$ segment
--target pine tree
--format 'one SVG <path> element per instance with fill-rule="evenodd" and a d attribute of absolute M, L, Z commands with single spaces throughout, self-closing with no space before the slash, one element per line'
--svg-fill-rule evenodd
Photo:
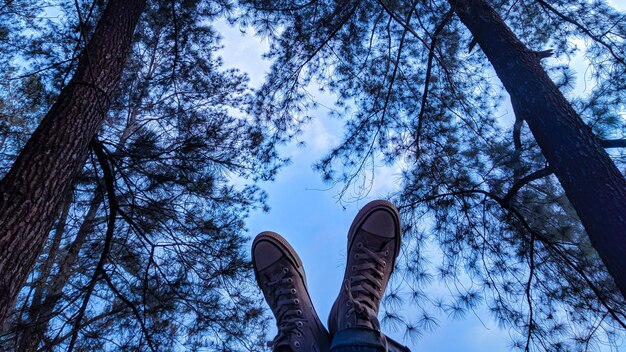
<path fill-rule="evenodd" d="M 402 190 L 397 194 L 409 235 L 405 237 L 406 259 L 400 265 L 411 291 L 404 299 L 393 286 L 385 301 L 384 323 L 405 325 L 408 335 L 430 331 L 437 323 L 436 312 L 456 318 L 484 302 L 501 324 L 518 331 L 512 345 L 521 349 L 557 350 L 582 344 L 592 347 L 601 338 L 612 339 L 625 328 L 624 299 L 614 280 L 590 241 L 591 232 L 577 215 L 583 210 L 562 186 L 553 151 L 545 152 L 542 139 L 527 132 L 528 116 L 518 114 L 511 122 L 497 118 L 503 108 L 504 91 L 492 77 L 490 57 L 474 47 L 486 38 L 472 35 L 454 14 L 459 10 L 446 1 L 405 2 L 380 0 L 355 2 L 274 3 L 266 1 L 241 1 L 247 11 L 239 19 L 270 39 L 272 51 L 267 55 L 276 61 L 258 100 L 296 118 L 308 102 L 304 90 L 313 80 L 338 96 L 337 116 L 346 120 L 344 140 L 315 165 L 325 179 L 346 185 L 360 181 L 373 163 L 403 164 Z M 585 1 L 547 3 L 539 0 L 530 2 L 494 1 L 489 3 L 525 44 L 524 59 L 539 71 L 539 60 L 554 52 L 554 59 L 540 61 L 557 85 L 550 92 L 568 96 L 576 112 L 587 125 L 577 125 L 589 139 L 598 139 L 594 151 L 623 136 L 624 121 L 617 114 L 624 101 L 623 60 L 625 51 L 623 15 L 599 1 L 592 6 Z M 566 59 L 583 50 L 591 62 L 594 86 L 589 96 L 575 97 L 571 94 L 574 74 Z M 623 166 L 623 150 L 613 151 L 610 158 L 600 157 L 617 182 L 616 189 L 623 188 L 623 177 L 613 163 Z M 425 297 L 424 286 L 437 276 L 454 295 L 443 299 Z M 403 299 L 415 303 L 419 316 L 404 317 L 396 310 Z M 422 252 L 433 245 L 440 249 L 441 261 L 434 269 Z M 577 37 L 588 39 L 587 47 L 575 47 Z M 596 212 L 606 217 L 616 214 L 597 206 Z M 528 101 L 518 106 L 514 97 L 514 111 L 532 106 Z M 510 59 L 508 69 L 516 70 L 521 65 Z M 524 80 L 536 77 L 526 71 Z M 477 21 L 482 11 L 470 15 Z M 618 252 L 619 237 L 612 242 Z M 589 200 L 587 206 L 597 205 L 596 200 Z M 502 42 L 496 36 L 492 44 Z"/>
<path fill-rule="evenodd" d="M 451 4 L 463 23 L 468 27 L 492 64 L 510 95 L 516 119 L 526 121 L 548 164 L 559 180 L 588 234 L 592 244 L 602 259 L 620 291 L 626 297 L 626 218 L 620 214 L 626 214 L 626 180 L 604 149 L 599 138 L 584 123 L 541 66 L 541 53 L 531 51 L 511 32 L 496 12 L 485 1 L 452 1 Z"/>
<path fill-rule="evenodd" d="M 0 226 L 2 230 L 0 237 L 0 324 L 4 323 L 18 293 L 42 248 L 47 234 L 53 226 L 60 202 L 73 182 L 85 159 L 88 147 L 101 124 L 108 109 L 110 96 L 116 86 L 122 71 L 127 53 L 130 47 L 132 34 L 145 5 L 143 1 L 127 2 L 111 1 L 102 15 L 101 21 L 82 56 L 73 78 L 59 95 L 56 101 L 24 147 L 9 171 L 0 182 Z"/>
<path fill-rule="evenodd" d="M 190 349 L 205 348 L 212 350 L 258 350 L 267 325 L 256 292 L 251 290 L 250 264 L 243 251 L 245 241 L 243 224 L 249 210 L 263 206 L 265 194 L 252 182 L 271 179 L 282 162 L 274 151 L 275 139 L 262 122 L 245 116 L 250 100 L 246 77 L 235 70 L 222 70 L 220 59 L 214 56 L 219 34 L 209 25 L 224 8 L 209 7 L 202 1 L 164 5 L 150 1 L 138 25 L 119 89 L 111 97 L 111 105 L 102 129 L 77 182 L 61 210 L 55 227 L 49 234 L 46 248 L 20 296 L 3 342 L 7 349 L 30 351 L 47 349 L 116 350 L 121 346 L 132 349 L 170 350 L 181 344 Z M 252 181 L 237 187 L 229 180 L 233 175 Z M 105 252 L 107 261 L 99 270 L 98 262 Z M 75 15 L 76 9 L 66 11 Z"/>

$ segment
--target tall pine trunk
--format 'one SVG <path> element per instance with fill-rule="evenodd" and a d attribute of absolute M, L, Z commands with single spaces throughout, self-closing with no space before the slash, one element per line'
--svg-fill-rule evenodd
<path fill-rule="evenodd" d="M 60 202 L 82 167 L 87 154 L 89 144 L 102 124 L 109 107 L 109 98 L 115 89 L 125 64 L 125 60 L 131 46 L 133 33 L 145 6 L 145 0 L 110 0 L 89 43 L 83 53 L 71 81 L 61 92 L 58 98 L 29 140 L 8 173 L 0 182 L 0 327 L 2 327 L 27 276 L 30 272 L 54 223 Z"/>
<path fill-rule="evenodd" d="M 461 20 L 470 31 L 493 66 L 499 78 L 510 95 L 516 117 L 526 121 L 543 154 L 560 182 L 586 230 L 592 243 L 624 297 L 626 297 L 626 180 L 605 151 L 597 138 L 585 124 L 543 69 L 536 54 L 527 48 L 515 35 L 496 12 L 483 0 L 449 1 Z"/>

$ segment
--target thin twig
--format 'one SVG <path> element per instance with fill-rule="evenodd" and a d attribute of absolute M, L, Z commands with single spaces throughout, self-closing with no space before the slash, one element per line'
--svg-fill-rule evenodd
<path fill-rule="evenodd" d="M 575 26 L 590 37 L 593 40 L 598 43 L 607 48 L 613 57 L 614 58 L 623 65 L 626 65 L 626 63 L 623 58 L 619 57 L 614 51 L 611 45 L 602 40 L 601 38 L 594 34 L 587 28 L 572 18 L 567 16 L 559 11 L 543 0 L 535 0 L 541 6 L 553 13 L 563 20 Z"/>
<path fill-rule="evenodd" d="M 115 286 L 106 272 L 103 272 L 102 275 L 105 281 L 116 296 L 125 304 L 130 308 L 138 321 L 141 327 L 142 332 L 145 336 L 149 349 L 154 352 L 156 351 L 152 343 L 149 333 L 148 329 L 146 327 L 141 315 L 138 310 L 132 302 L 125 297 Z"/>
<path fill-rule="evenodd" d="M 420 144 L 424 115 L 426 108 L 427 101 L 429 90 L 429 84 L 432 72 L 433 61 L 435 54 L 435 49 L 439 35 L 454 13 L 454 9 L 451 9 L 445 14 L 443 19 L 436 28 L 432 36 L 431 43 L 429 47 L 429 52 L 427 64 L 426 76 L 424 82 L 424 88 L 421 101 L 420 110 L 417 118 L 418 122 L 415 140 L 417 151 L 418 158 L 421 150 Z"/>

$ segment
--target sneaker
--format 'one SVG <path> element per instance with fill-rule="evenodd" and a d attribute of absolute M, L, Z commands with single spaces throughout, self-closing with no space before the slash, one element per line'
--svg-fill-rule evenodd
<path fill-rule="evenodd" d="M 377 318 L 381 299 L 395 265 L 395 260 L 399 252 L 401 237 L 400 220 L 398 211 L 393 204 L 383 200 L 377 200 L 369 203 L 360 210 L 353 222 L 348 233 L 347 262 L 341 290 L 330 312 L 328 323 L 331 338 L 339 331 L 347 328 L 358 327 L 380 331 L 380 324 Z"/>
<path fill-rule="evenodd" d="M 316 313 L 309 295 L 304 270 L 300 259 L 295 251 L 284 238 L 274 232 L 264 232 L 256 236 L 252 246 L 252 259 L 256 280 L 264 295 L 266 301 L 270 307 L 277 321 L 278 334 L 268 345 L 275 350 L 289 348 L 295 351 L 306 351 L 325 352 L 329 351 L 330 342 L 328 333 L 322 324 Z"/>

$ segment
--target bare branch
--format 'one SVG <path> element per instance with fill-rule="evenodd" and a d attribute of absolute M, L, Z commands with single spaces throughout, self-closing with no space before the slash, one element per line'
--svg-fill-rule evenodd
<path fill-rule="evenodd" d="M 553 173 L 552 169 L 549 166 L 544 168 L 536 171 L 518 180 L 512 185 L 510 189 L 502 199 L 505 204 L 509 204 L 513 198 L 517 193 L 520 189 L 530 182 L 547 176 Z"/>
<path fill-rule="evenodd" d="M 445 14 L 443 19 L 436 28 L 432 36 L 431 43 L 429 47 L 426 76 L 424 82 L 424 88 L 421 102 L 420 111 L 417 118 L 418 122 L 415 141 L 418 156 L 421 150 L 420 146 L 421 132 L 428 94 L 430 81 L 432 72 L 432 66 L 435 53 L 435 49 L 437 41 L 439 35 L 454 13 L 454 9 L 451 9 Z"/>
<path fill-rule="evenodd" d="M 81 306 L 78 312 L 73 328 L 73 333 L 68 348 L 68 352 L 72 352 L 81 326 L 80 324 L 87 308 L 88 303 L 96 284 L 103 272 L 104 265 L 106 261 L 111 247 L 115 225 L 115 220 L 117 216 L 119 206 L 115 194 L 115 180 L 113 176 L 113 171 L 108 161 L 108 158 L 101 143 L 95 137 L 90 144 L 91 148 L 94 152 L 102 170 L 109 204 L 109 215 L 106 233 L 102 252 L 92 277 L 88 285 L 86 293 Z"/>
<path fill-rule="evenodd" d="M 626 148 L 626 139 L 613 139 L 611 140 L 601 140 L 600 142 L 602 146 L 603 147 L 608 149 L 609 148 Z"/>
<path fill-rule="evenodd" d="M 402 34 L 400 40 L 396 58 L 394 67 L 386 96 L 382 113 L 381 122 L 381 126 L 385 116 L 392 92 L 393 85 L 396 79 L 398 69 L 400 62 L 402 51 L 403 49 L 408 28 L 405 26 Z M 415 9 L 415 5 L 414 3 L 407 16 L 406 23 L 410 23 L 410 21 Z"/>
<path fill-rule="evenodd" d="M 534 261 L 535 239 L 535 235 L 531 234 L 530 246 L 529 261 L 530 270 L 525 292 L 529 309 L 529 319 L 525 352 L 530 352 L 530 344 L 532 336 L 532 331 L 534 326 L 533 315 L 533 311 L 531 295 L 531 285 L 534 273 L 535 265 Z"/>

